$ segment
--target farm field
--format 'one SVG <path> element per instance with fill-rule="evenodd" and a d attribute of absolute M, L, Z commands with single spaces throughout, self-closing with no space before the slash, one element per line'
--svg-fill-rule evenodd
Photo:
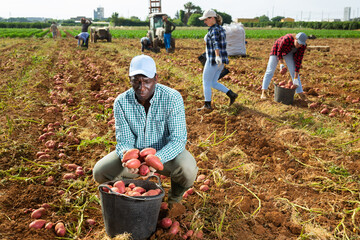
<path fill-rule="evenodd" d="M 182 95 L 185 103 L 188 134 L 187 148 L 196 158 L 200 174 L 205 174 L 210 183 L 208 192 L 200 191 L 201 182 L 194 182 L 194 193 L 182 200 L 183 208 L 161 211 L 160 216 L 168 216 L 180 222 L 181 234 L 171 238 L 160 226 L 150 239 L 178 239 L 189 230 L 202 231 L 204 239 L 359 239 L 360 223 L 360 124 L 360 38 L 337 38 L 308 40 L 308 46 L 330 45 L 330 52 L 306 51 L 300 73 L 303 86 L 309 102 L 301 101 L 296 94 L 294 104 L 289 106 L 274 102 L 273 98 L 260 101 L 260 86 L 274 39 L 248 39 L 247 50 L 248 57 L 231 57 L 228 67 L 231 72 L 220 81 L 239 94 L 237 101 L 229 108 L 227 95 L 213 90 L 213 111 L 204 115 L 195 110 L 203 105 L 202 67 L 197 58 L 205 49 L 203 39 L 177 39 L 175 54 L 145 52 L 156 60 L 160 83 L 177 89 Z M 91 169 L 98 160 L 115 148 L 115 135 L 112 123 L 112 104 L 115 97 L 129 88 L 128 69 L 131 58 L 141 53 L 139 39 L 116 38 L 111 42 L 90 43 L 88 50 L 77 48 L 75 39 L 69 37 L 55 40 L 44 38 L 0 38 L 0 234 L 0 239 L 58 239 L 53 229 L 30 229 L 31 210 L 49 204 L 43 219 L 54 222 L 63 221 L 67 231 L 64 239 L 107 239 L 102 216 L 97 185 L 92 178 Z M 85 175 L 79 175 L 76 180 L 63 178 L 65 174 L 73 172 L 65 166 L 71 162 L 83 167 Z M 170 180 L 164 177 L 161 181 L 166 192 L 170 189 Z M 278 80 L 287 79 L 277 72 L 274 77 Z M 326 107 L 332 115 L 319 113 Z M 87 219 L 95 219 L 96 225 L 88 224 Z"/>
<path fill-rule="evenodd" d="M 360 38 L 360 31 L 348 30 L 306 29 L 278 28 L 246 28 L 246 38 L 254 39 L 271 38 L 277 38 L 288 33 L 295 33 L 300 31 L 304 32 L 308 35 L 314 35 L 319 38 Z M 0 38 L 6 37 L 15 38 L 33 37 L 38 38 L 46 37 L 51 38 L 51 33 L 49 33 L 49 29 L 43 29 L 11 28 L 0 28 Z M 147 35 L 148 27 L 109 27 L 113 38 L 140 38 Z M 173 34 L 174 38 L 189 39 L 202 39 L 207 32 L 207 27 L 177 27 Z M 75 36 L 81 32 L 81 28 L 77 27 L 60 27 L 61 34 L 63 38 L 69 36 Z"/>

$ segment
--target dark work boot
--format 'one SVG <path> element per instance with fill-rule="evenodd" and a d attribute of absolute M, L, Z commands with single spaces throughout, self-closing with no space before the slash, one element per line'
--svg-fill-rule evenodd
<path fill-rule="evenodd" d="M 235 100 L 238 96 L 239 95 L 233 92 L 231 91 L 233 90 L 229 90 L 226 94 L 230 99 L 230 103 L 229 106 L 233 104 L 235 101 Z"/>
<path fill-rule="evenodd" d="M 184 188 L 184 187 L 178 184 L 171 180 L 171 188 L 168 193 L 168 202 L 169 204 L 178 203 L 182 200 L 184 192 L 189 188 Z"/>
<path fill-rule="evenodd" d="M 211 102 L 212 101 L 205 101 L 204 104 L 204 106 L 200 108 L 196 109 L 199 111 L 204 111 L 202 110 L 208 111 L 212 111 Z"/>

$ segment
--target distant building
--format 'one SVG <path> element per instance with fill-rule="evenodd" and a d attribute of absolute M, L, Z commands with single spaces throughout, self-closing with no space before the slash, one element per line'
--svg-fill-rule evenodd
<path fill-rule="evenodd" d="M 95 10 L 94 11 L 94 19 L 103 20 L 104 18 L 104 9 L 103 7 L 99 7 Z"/>
<path fill-rule="evenodd" d="M 240 23 L 252 22 L 254 23 L 259 22 L 259 18 L 237 18 L 235 21 L 235 22 Z"/>
<path fill-rule="evenodd" d="M 295 19 L 291 18 L 283 18 L 279 21 L 282 22 L 295 22 Z"/>
<path fill-rule="evenodd" d="M 345 7 L 344 10 L 344 21 L 350 21 L 351 7 Z"/>

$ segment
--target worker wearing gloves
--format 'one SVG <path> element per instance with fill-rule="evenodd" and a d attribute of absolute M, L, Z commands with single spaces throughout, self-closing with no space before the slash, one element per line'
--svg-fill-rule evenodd
<path fill-rule="evenodd" d="M 171 22 L 168 20 L 168 16 L 164 14 L 163 19 L 164 37 L 164 42 L 166 50 L 167 54 L 168 53 L 170 48 L 171 48 L 171 33 L 175 30 L 176 26 Z"/>
<path fill-rule="evenodd" d="M 79 40 L 78 41 L 78 46 L 79 46 L 83 47 L 88 48 L 88 44 L 89 36 L 90 36 L 88 32 L 82 32 L 76 36 L 75 35 L 75 39 Z"/>
<path fill-rule="evenodd" d="M 94 179 L 99 183 L 110 181 L 123 178 L 134 178 L 139 176 L 136 169 L 129 169 L 123 166 L 121 160 L 125 152 L 135 148 L 141 150 L 145 148 L 152 148 L 156 149 L 156 155 L 164 166 L 163 170 L 156 172 L 171 178 L 171 189 L 169 190 L 168 201 L 171 204 L 180 202 L 185 191 L 193 185 L 198 171 L 198 167 L 194 158 L 185 148 L 187 140 L 187 134 L 184 105 L 182 97 L 178 91 L 158 83 L 158 77 L 156 73 L 156 65 L 153 59 L 146 55 L 140 55 L 133 58 L 130 64 L 129 73 L 131 88 L 118 96 L 115 100 L 114 105 L 114 111 L 116 138 L 117 143 L 116 150 L 108 154 L 95 164 L 93 171 Z"/>
<path fill-rule="evenodd" d="M 282 75 L 289 71 L 294 85 L 297 85 L 296 91 L 299 95 L 302 100 L 306 100 L 306 96 L 303 92 L 303 90 L 300 79 L 299 72 L 306 47 L 307 34 L 301 32 L 297 34 L 287 34 L 283 36 L 276 40 L 272 48 L 266 71 L 263 79 L 262 88 L 262 92 L 261 99 L 266 99 L 267 95 L 266 90 L 267 90 L 275 71 L 278 62 L 280 62 L 280 66 L 279 70 Z"/>
<path fill-rule="evenodd" d="M 210 111 L 212 110 L 211 102 L 212 94 L 212 88 L 216 89 L 227 94 L 230 99 L 230 105 L 233 104 L 238 95 L 231 90 L 230 90 L 222 84 L 218 82 L 219 77 L 224 67 L 224 64 L 229 64 L 228 55 L 226 49 L 226 35 L 225 30 L 221 27 L 222 21 L 222 17 L 212 10 L 207 10 L 202 14 L 204 15 L 198 19 L 205 21 L 203 22 L 209 27 L 208 32 L 205 36 L 204 39 L 206 43 L 206 61 L 204 66 L 203 75 L 203 86 L 205 99 L 205 103 L 203 107 L 198 109 L 199 111 L 203 110 Z"/>

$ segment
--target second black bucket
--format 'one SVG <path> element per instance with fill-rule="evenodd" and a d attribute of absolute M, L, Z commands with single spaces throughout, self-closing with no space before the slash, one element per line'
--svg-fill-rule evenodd
<path fill-rule="evenodd" d="M 161 186 L 160 179 L 156 176 L 159 182 L 157 183 L 148 180 L 139 180 L 127 179 L 123 180 L 126 187 L 129 183 L 133 183 L 137 186 L 142 187 L 147 190 L 154 189 L 161 189 L 161 194 L 154 196 L 145 196 L 134 197 L 112 193 L 105 192 L 103 189 L 106 185 L 112 185 L 115 181 L 105 183 L 99 186 L 100 197 L 103 217 L 107 234 L 111 237 L 115 237 L 117 235 L 125 233 L 131 233 L 134 240 L 140 240 L 147 239 L 155 232 L 159 215 L 162 200 L 165 194 L 165 193 Z"/>
<path fill-rule="evenodd" d="M 274 93 L 274 100 L 277 102 L 282 103 L 288 105 L 292 104 L 294 100 L 295 90 L 296 89 L 289 89 L 281 87 L 277 84 L 274 83 L 275 88 Z"/>

